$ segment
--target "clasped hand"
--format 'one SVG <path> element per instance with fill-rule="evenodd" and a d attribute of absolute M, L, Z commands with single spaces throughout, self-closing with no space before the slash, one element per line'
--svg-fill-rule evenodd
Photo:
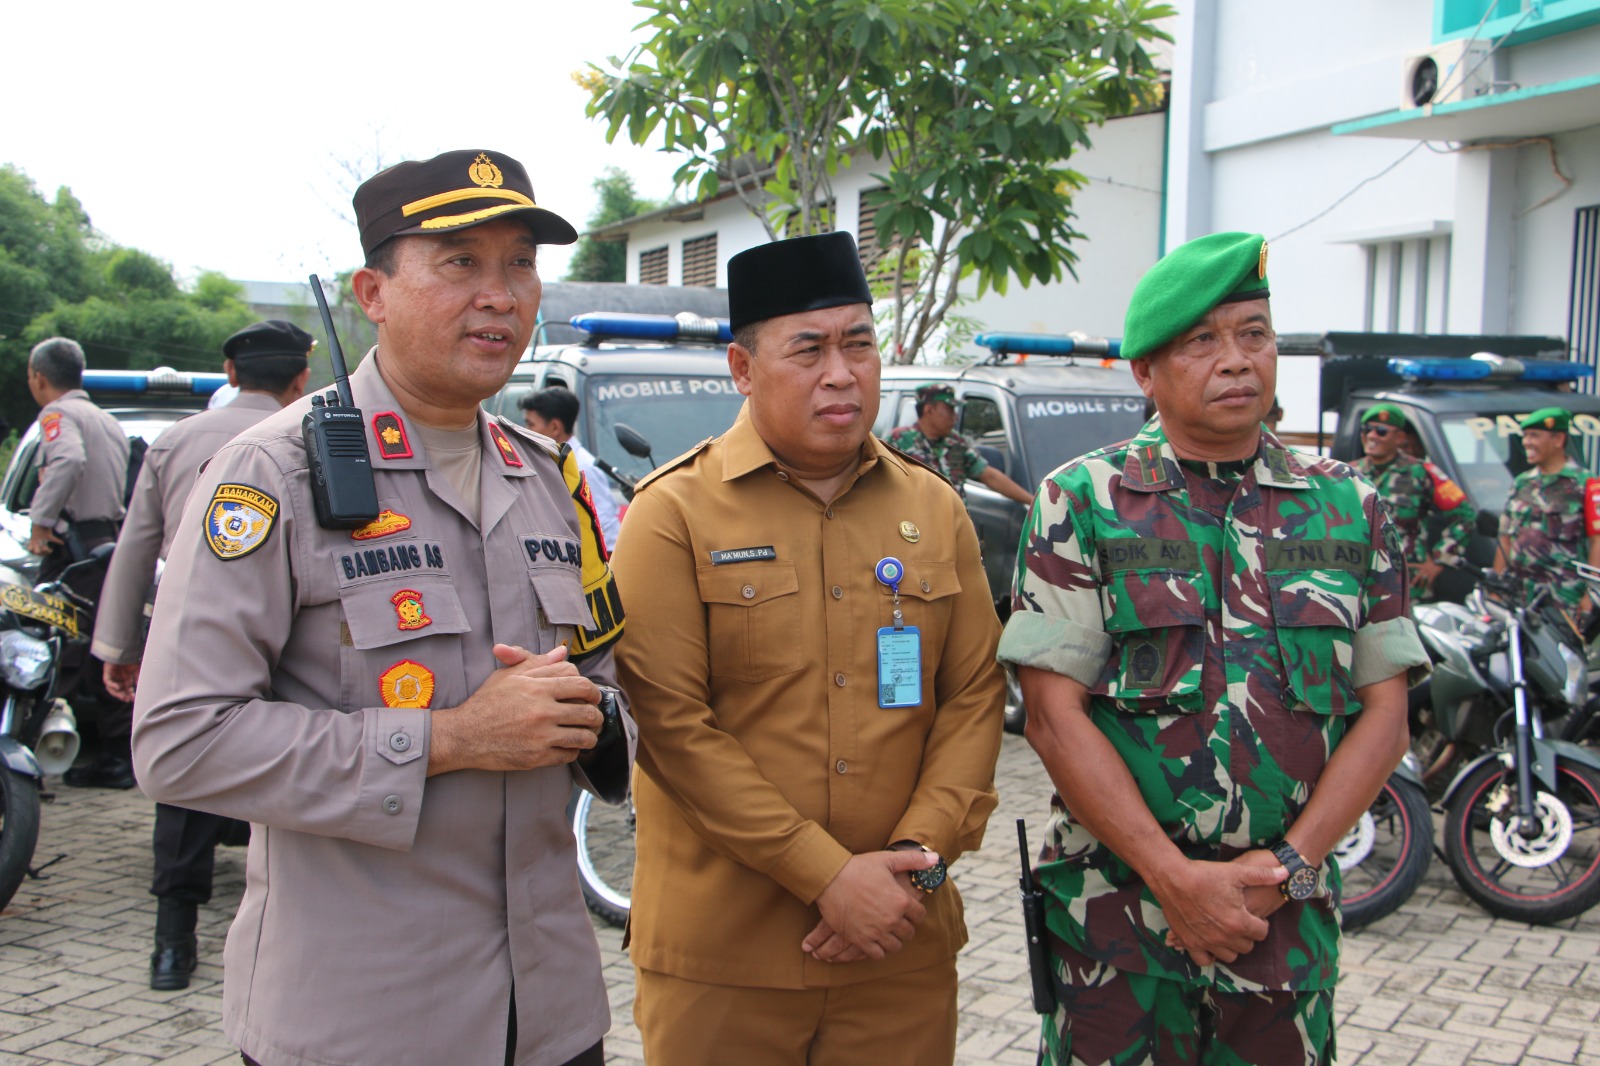
<path fill-rule="evenodd" d="M 429 759 L 429 775 L 465 768 L 508 771 L 569 763 L 594 745 L 604 719 L 598 707 L 601 691 L 568 660 L 565 646 L 539 656 L 519 647 L 497 644 L 492 651 L 503 668 L 494 672 L 464 703 L 454 708 L 434 711 Z"/>
<path fill-rule="evenodd" d="M 1169 926 L 1167 945 L 1187 953 L 1197 965 L 1208 965 L 1217 960 L 1231 964 L 1267 937 L 1270 928 L 1266 919 L 1285 903 L 1278 886 L 1287 876 L 1287 870 L 1271 852 L 1259 849 L 1244 853 L 1228 863 L 1189 860 L 1156 892 Z"/>
<path fill-rule="evenodd" d="M 938 856 L 917 849 L 874 852 L 853 856 L 816 899 L 823 918 L 802 943 L 802 950 L 823 962 L 839 963 L 881 958 L 898 951 L 907 944 L 926 915 L 921 892 L 911 885 L 908 872 L 928 868 L 938 863 Z"/>

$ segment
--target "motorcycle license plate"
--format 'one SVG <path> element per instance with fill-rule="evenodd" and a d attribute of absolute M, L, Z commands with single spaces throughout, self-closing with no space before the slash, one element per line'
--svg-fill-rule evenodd
<path fill-rule="evenodd" d="M 78 607 L 62 597 L 47 595 L 19 585 L 5 584 L 0 586 L 0 605 L 18 616 L 36 620 L 61 629 L 77 637 L 87 624 L 87 617 Z"/>

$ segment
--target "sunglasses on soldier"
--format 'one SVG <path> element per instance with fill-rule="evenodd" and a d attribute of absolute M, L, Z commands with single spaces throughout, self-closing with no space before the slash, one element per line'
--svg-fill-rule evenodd
<path fill-rule="evenodd" d="M 1362 428 L 1363 434 L 1375 434 L 1380 437 L 1385 437 L 1396 428 L 1388 426 L 1375 422 L 1365 424 Z"/>

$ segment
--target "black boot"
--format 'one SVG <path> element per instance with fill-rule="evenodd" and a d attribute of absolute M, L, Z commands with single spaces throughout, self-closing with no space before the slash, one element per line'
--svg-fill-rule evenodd
<path fill-rule="evenodd" d="M 191 902 L 165 897 L 158 899 L 158 908 L 154 951 L 151 958 L 150 987 L 154 990 L 178 990 L 188 987 L 190 975 L 197 968 L 197 941 L 195 933 L 197 922 L 197 905 Z"/>

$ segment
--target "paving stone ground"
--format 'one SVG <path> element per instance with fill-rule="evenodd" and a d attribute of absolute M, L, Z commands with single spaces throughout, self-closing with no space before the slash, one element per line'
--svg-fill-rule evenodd
<path fill-rule="evenodd" d="M 165 1063 L 187 1066 L 239 1061 L 220 1031 L 222 940 L 242 888 L 243 851 L 219 849 L 215 899 L 201 914 L 202 965 L 189 989 L 176 993 L 151 992 L 146 983 L 155 901 L 147 894 L 152 803 L 137 793 L 72 790 L 51 779 L 54 798 L 45 805 L 36 863 L 47 865 L 41 878 L 27 880 L 0 919 L 0 1063 L 88 1066 Z M 1418 894 L 1395 915 L 1347 939 L 1337 1005 L 1340 1063 L 1385 1066 L 1509 1063 L 1600 1066 L 1600 910 L 1557 929 L 1493 920 L 1459 892 L 1442 862 L 1436 860 Z M 961 958 L 959 1064 L 1033 1064 L 1038 1022 L 1030 1009 L 1016 893 L 1015 817 L 1026 817 L 1032 841 L 1041 839 L 1049 784 L 1024 742 L 1007 736 L 999 769 L 1001 800 L 982 851 L 964 858 L 953 873 L 966 901 L 971 940 Z M 631 1024 L 632 974 L 615 929 L 598 925 L 615 1022 L 607 1043 L 609 1061 L 618 1066 L 642 1066 L 637 1032 Z"/>

